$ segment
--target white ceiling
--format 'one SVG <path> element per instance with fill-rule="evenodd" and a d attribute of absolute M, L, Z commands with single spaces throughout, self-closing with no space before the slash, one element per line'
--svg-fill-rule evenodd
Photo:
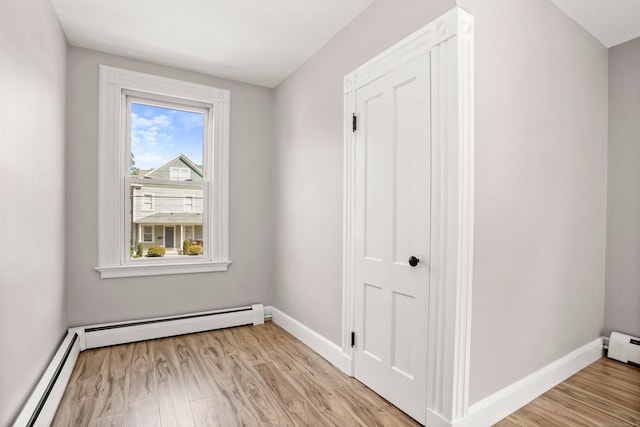
<path fill-rule="evenodd" d="M 550 0 L 599 40 L 608 48 L 635 38 L 640 37 L 640 0 Z"/>
<path fill-rule="evenodd" d="M 375 0 L 99 0 L 51 0 L 71 45 L 117 54 L 274 88 L 316 52 L 331 38 Z M 551 0 L 604 44 L 610 47 L 640 36 L 640 0 Z"/>
<path fill-rule="evenodd" d="M 108 0 L 51 0 L 71 45 L 127 56 L 269 87 L 274 87 L 301 65 L 374 0 Z"/>

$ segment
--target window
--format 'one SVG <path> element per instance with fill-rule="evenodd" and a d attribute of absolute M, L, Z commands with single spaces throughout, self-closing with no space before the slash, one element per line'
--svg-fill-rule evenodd
<path fill-rule="evenodd" d="M 225 271 L 230 262 L 228 258 L 228 197 L 229 91 L 100 65 L 99 146 L 99 264 L 97 268 L 102 278 L 143 276 L 197 272 Z M 130 249 L 141 242 L 161 244 L 168 249 L 164 257 L 132 257 Z M 193 257 L 178 255 L 184 240 L 196 238 L 203 246 L 203 256 Z"/>
<path fill-rule="evenodd" d="M 189 168 L 175 167 L 171 167 L 170 170 L 170 180 L 187 180 L 191 179 L 191 171 Z"/>
<path fill-rule="evenodd" d="M 185 197 L 184 195 L 184 208 L 183 208 L 185 212 L 190 212 L 194 211 L 194 197 L 190 195 L 186 195 Z"/>
<path fill-rule="evenodd" d="M 153 226 L 145 226 L 147 225 L 143 226 L 143 242 L 153 242 Z"/>
<path fill-rule="evenodd" d="M 193 226 L 186 226 L 185 229 L 185 239 L 188 240 L 194 240 Z"/>
<path fill-rule="evenodd" d="M 142 205 L 141 209 L 144 211 L 153 211 L 153 195 L 149 194 L 143 194 L 142 199 Z"/>

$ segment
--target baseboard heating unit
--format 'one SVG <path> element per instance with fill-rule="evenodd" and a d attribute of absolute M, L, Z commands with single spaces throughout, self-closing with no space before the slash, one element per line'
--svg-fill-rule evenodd
<path fill-rule="evenodd" d="M 608 357 L 624 363 L 630 363 L 640 366 L 640 338 L 616 332 L 612 332 L 609 340 Z"/>
<path fill-rule="evenodd" d="M 249 306 L 164 317 L 70 328 L 42 377 L 13 424 L 13 427 L 49 426 L 53 418 L 71 376 L 72 371 L 80 352 L 88 349 L 160 338 L 245 325 L 256 325 L 264 323 L 264 308 L 261 303 Z"/>

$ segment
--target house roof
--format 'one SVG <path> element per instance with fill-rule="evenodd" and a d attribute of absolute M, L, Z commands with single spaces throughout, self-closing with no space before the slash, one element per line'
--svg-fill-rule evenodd
<path fill-rule="evenodd" d="M 192 162 L 188 157 L 181 153 L 164 163 L 157 168 L 147 171 L 139 171 L 141 177 L 148 178 L 153 178 L 158 175 L 162 175 L 166 170 L 168 168 L 176 163 L 176 161 L 180 161 L 190 168 L 197 176 L 201 179 L 203 175 L 202 170 L 199 166 Z"/>
<path fill-rule="evenodd" d="M 138 219 L 133 223 L 140 224 L 171 224 L 194 225 L 202 225 L 203 221 L 203 217 L 201 213 L 195 212 L 180 212 L 176 213 L 164 212 L 159 212 Z"/>

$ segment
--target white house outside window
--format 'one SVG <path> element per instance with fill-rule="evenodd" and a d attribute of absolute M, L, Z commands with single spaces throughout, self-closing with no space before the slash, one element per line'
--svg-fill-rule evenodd
<path fill-rule="evenodd" d="M 228 197 L 229 91 L 105 66 L 100 66 L 100 130 L 99 175 L 100 179 L 99 262 L 97 269 L 103 278 L 218 271 L 226 271 L 228 263 Z M 201 253 L 181 251 L 186 240 L 201 247 Z M 119 164 L 119 174 L 113 174 L 113 164 Z M 160 252 L 158 246 L 165 256 L 153 256 Z M 120 221 L 123 212 L 126 221 Z"/>

